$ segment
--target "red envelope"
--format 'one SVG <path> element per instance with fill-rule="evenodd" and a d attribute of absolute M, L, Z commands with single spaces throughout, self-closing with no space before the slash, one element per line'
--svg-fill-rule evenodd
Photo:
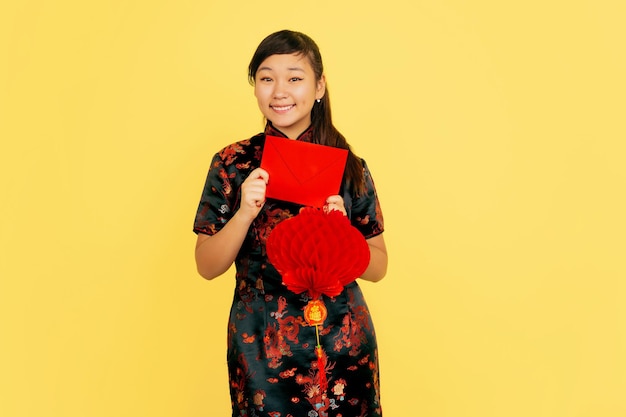
<path fill-rule="evenodd" d="M 343 176 L 349 150 L 272 136 L 266 136 L 261 163 L 261 167 L 269 173 L 269 180 L 266 191 L 266 197 L 301 204 L 306 206 L 321 207 L 325 205 L 327 197 L 338 194 Z"/>

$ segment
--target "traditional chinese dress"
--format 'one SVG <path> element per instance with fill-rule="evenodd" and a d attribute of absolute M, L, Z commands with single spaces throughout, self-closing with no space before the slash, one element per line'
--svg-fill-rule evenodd
<path fill-rule="evenodd" d="M 298 214 L 302 206 L 269 198 L 251 226 L 236 258 L 236 283 L 228 326 L 227 357 L 233 417 L 358 417 L 382 417 L 379 390 L 378 352 L 375 333 L 369 311 L 358 284 L 354 282 L 345 287 L 341 294 L 332 298 L 322 296 L 328 314 L 319 330 L 319 339 L 326 356 L 321 370 L 316 353 L 316 329 L 304 320 L 303 312 L 309 301 L 305 293 L 298 295 L 288 290 L 282 283 L 281 277 L 266 256 L 265 242 L 272 230 L 279 222 Z M 194 232 L 212 235 L 221 230 L 239 207 L 240 187 L 251 171 L 259 167 L 266 135 L 286 137 L 268 123 L 264 133 L 226 147 L 213 157 L 194 223 Z M 383 233 L 383 219 L 373 181 L 367 166 L 363 160 L 366 192 L 359 196 L 351 195 L 344 183 L 341 192 L 350 221 L 367 239 Z M 312 142 L 313 131 L 310 127 L 297 140 Z M 322 372 L 327 389 L 319 389 Z"/>

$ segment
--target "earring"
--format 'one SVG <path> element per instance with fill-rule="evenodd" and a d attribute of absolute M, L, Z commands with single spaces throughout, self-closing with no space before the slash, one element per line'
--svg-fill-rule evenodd
<path fill-rule="evenodd" d="M 317 103 L 320 103 L 321 101 L 321 99 L 316 99 Z"/>

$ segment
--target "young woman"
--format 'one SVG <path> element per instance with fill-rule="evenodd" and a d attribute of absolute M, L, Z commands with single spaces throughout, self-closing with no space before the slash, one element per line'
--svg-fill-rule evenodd
<path fill-rule="evenodd" d="M 375 417 L 382 415 L 379 391 L 378 353 L 374 329 L 366 303 L 356 281 L 346 286 L 340 295 L 325 299 L 328 316 L 322 328 L 321 343 L 327 355 L 326 367 L 319 369 L 314 347 L 317 343 L 315 327 L 307 325 L 302 316 L 308 300 L 306 295 L 292 293 L 282 283 L 281 276 L 266 257 L 265 241 L 277 223 L 298 214 L 302 205 L 265 198 L 269 174 L 260 165 L 266 134 L 346 149 L 350 146 L 332 123 L 329 97 L 319 49 L 313 40 L 304 34 L 286 30 L 271 34 L 260 43 L 249 65 L 249 81 L 253 86 L 259 107 L 267 122 L 265 132 L 226 147 L 213 157 L 194 223 L 194 231 L 198 234 L 195 254 L 198 271 L 205 278 L 212 279 L 226 272 L 234 262 L 236 266 L 236 287 L 228 325 L 227 356 L 233 416 L 284 417 L 362 416 Z M 340 210 L 365 237 L 370 251 L 370 264 L 360 278 L 369 281 L 379 281 L 386 274 L 387 256 L 383 234 L 383 219 L 373 181 L 365 162 L 350 151 L 339 195 L 328 196 L 326 210 Z"/>

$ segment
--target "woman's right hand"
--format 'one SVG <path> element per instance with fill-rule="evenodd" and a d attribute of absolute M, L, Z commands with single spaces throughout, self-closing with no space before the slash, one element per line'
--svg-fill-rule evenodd
<path fill-rule="evenodd" d="M 243 183 L 241 187 L 241 202 L 239 211 L 251 221 L 255 219 L 261 210 L 265 202 L 266 187 L 269 180 L 269 176 L 268 172 L 261 168 L 257 168 L 252 171 Z"/>

